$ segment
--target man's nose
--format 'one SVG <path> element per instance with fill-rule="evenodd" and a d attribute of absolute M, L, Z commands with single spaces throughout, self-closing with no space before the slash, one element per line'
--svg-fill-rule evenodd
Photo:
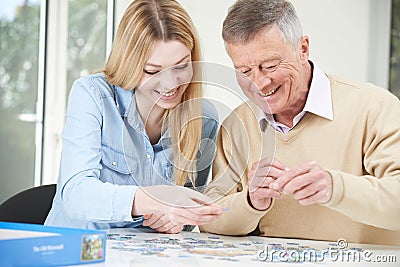
<path fill-rule="evenodd" d="M 260 90 L 271 84 L 271 78 L 266 74 L 259 70 L 255 70 L 250 78 L 255 86 Z"/>

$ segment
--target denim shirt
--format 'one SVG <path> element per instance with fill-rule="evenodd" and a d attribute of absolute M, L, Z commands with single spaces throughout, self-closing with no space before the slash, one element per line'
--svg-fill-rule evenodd
<path fill-rule="evenodd" d="M 137 111 L 134 91 L 128 91 L 109 83 L 103 73 L 99 73 L 81 78 L 74 82 L 69 97 L 65 126 L 63 132 L 63 146 L 56 194 L 53 201 L 53 205 L 46 220 L 45 225 L 94 229 L 104 229 L 116 227 L 134 227 L 142 225 L 142 218 L 132 218 L 131 213 L 133 200 L 138 186 L 144 186 L 164 184 L 174 184 L 173 169 L 173 154 L 169 130 L 165 131 L 157 144 L 151 145 L 140 116 Z M 218 115 L 213 105 L 207 101 L 203 99 L 202 138 L 197 159 L 198 176 L 196 182 L 195 189 L 201 188 L 206 183 L 215 151 L 214 143 L 218 128 Z"/>

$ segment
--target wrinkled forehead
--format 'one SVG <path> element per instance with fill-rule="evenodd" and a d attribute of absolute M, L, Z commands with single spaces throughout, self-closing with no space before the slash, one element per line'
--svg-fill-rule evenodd
<path fill-rule="evenodd" d="M 235 68 L 239 68 L 243 66 L 247 66 L 261 64 L 262 62 L 269 61 L 278 60 L 284 58 L 289 52 L 293 51 L 292 46 L 289 44 L 284 42 L 280 34 L 280 30 L 273 27 L 259 32 L 253 39 L 247 42 L 235 43 L 225 43 L 226 50 L 234 64 Z"/>

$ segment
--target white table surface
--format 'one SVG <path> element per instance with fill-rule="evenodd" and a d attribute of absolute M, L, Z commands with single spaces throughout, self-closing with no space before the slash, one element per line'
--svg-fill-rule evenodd
<path fill-rule="evenodd" d="M 222 266 L 226 267 L 233 266 L 339 266 L 371 266 L 382 267 L 386 266 L 395 267 L 400 267 L 400 247 L 396 247 L 360 244 L 348 244 L 343 250 L 339 246 L 346 245 L 343 241 L 339 245 L 335 242 L 330 242 L 248 236 L 244 237 L 233 237 L 203 233 L 183 232 L 179 234 L 163 234 L 140 231 L 136 229 L 113 229 L 108 231 L 106 255 L 106 262 L 99 264 L 86 264 L 80 266 L 95 267 L 129 267 L 152 266 Z M 298 262 L 287 262 L 296 258 Z"/>

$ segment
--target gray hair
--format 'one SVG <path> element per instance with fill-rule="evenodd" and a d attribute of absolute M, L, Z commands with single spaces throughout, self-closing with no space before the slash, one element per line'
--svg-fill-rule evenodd
<path fill-rule="evenodd" d="M 222 37 L 226 43 L 238 43 L 242 44 L 253 40 L 260 31 L 272 26 L 277 25 L 280 30 L 281 35 L 284 42 L 289 42 L 295 47 L 303 35 L 301 24 L 294 8 L 292 4 L 285 0 L 238 0 L 229 10 L 228 14 L 224 21 L 223 26 Z"/>

